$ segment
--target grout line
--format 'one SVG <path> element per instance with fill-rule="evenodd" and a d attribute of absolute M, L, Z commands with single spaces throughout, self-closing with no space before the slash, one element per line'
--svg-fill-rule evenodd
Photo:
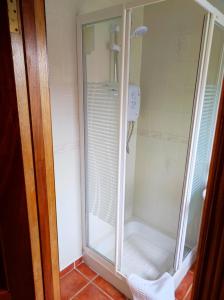
<path fill-rule="evenodd" d="M 86 275 L 76 268 L 75 270 L 79 273 L 86 279 L 91 282 L 96 279 L 99 275 L 99 274 L 94 271 L 96 274 L 92 279 L 88 278 Z"/>
<path fill-rule="evenodd" d="M 77 272 L 79 272 L 83 277 L 89 281 L 88 284 L 87 284 L 74 295 L 73 294 L 72 298 L 69 299 L 71 300 L 75 298 L 73 297 L 75 297 L 81 292 L 89 285 L 91 284 L 97 288 L 99 290 L 111 300 L 114 300 L 110 295 L 105 292 L 107 291 L 105 291 L 95 284 L 94 281 L 94 280 L 100 275 L 96 273 L 96 274 L 91 280 L 87 277 L 80 271 L 77 268 Z"/>
<path fill-rule="evenodd" d="M 86 279 L 88 280 L 87 284 L 84 286 L 72 296 L 69 300 L 75 299 L 73 298 L 75 297 L 85 289 L 88 285 L 92 284 L 95 279 L 99 276 L 96 272 L 96 274 L 91 280 L 85 275 L 80 271 L 79 270 L 75 268 L 76 271 Z"/>
<path fill-rule="evenodd" d="M 90 267 L 84 262 L 83 261 L 76 266 L 75 265 L 76 270 L 81 264 L 87 265 L 86 266 L 95 273 L 98 274 L 97 272 Z M 81 271 L 80 270 L 80 272 L 81 272 Z"/>
<path fill-rule="evenodd" d="M 60 279 L 64 278 L 65 276 L 69 274 L 73 271 L 75 270 L 78 273 L 85 279 L 87 280 L 87 283 L 79 290 L 72 296 L 68 299 L 70 300 L 74 299 L 74 297 L 84 290 L 89 284 L 98 277 L 98 276 L 97 272 L 96 274 L 91 280 L 79 270 L 77 268 L 82 262 L 83 264 L 83 261 L 81 261 L 80 264 L 79 263 L 76 267 L 75 264 L 73 269 L 72 269 L 61 277 Z"/>
<path fill-rule="evenodd" d="M 62 279 L 73 271 L 75 268 L 72 269 L 66 273 L 64 275 L 59 278 Z"/>
<path fill-rule="evenodd" d="M 81 259 L 80 262 L 77 263 L 77 266 L 75 261 L 74 263 L 74 268 L 76 268 L 83 263 L 84 263 L 83 259 Z"/>
<path fill-rule="evenodd" d="M 88 281 L 86 285 L 85 285 L 78 291 L 70 298 L 68 299 L 70 300 L 74 299 L 77 295 L 83 291 L 88 285 L 90 285 L 91 282 L 89 280 L 89 283 Z"/>
<path fill-rule="evenodd" d="M 96 275 L 91 279 L 90 279 L 78 269 L 76 268 L 79 266 L 77 266 L 73 269 L 75 270 L 87 280 L 88 280 L 87 284 L 85 285 L 70 298 L 68 299 L 71 300 L 72 300 L 79 294 L 88 286 L 91 284 L 95 287 L 111 300 L 114 300 L 114 298 L 113 298 L 104 290 L 100 287 L 94 283 L 95 279 L 99 276 L 99 274 L 95 272 L 95 271 L 90 268 L 90 269 L 96 273 Z M 82 261 L 79 265 L 82 263 L 83 263 Z M 72 270 L 69 272 L 70 273 Z"/>
<path fill-rule="evenodd" d="M 191 293 L 192 288 L 192 284 L 191 284 L 186 293 L 183 299 L 184 300 L 188 297 L 187 296 Z"/>
<path fill-rule="evenodd" d="M 73 268 L 64 274 L 65 275 L 60 276 L 60 279 L 64 278 L 64 277 L 70 273 L 72 271 L 76 269 L 79 265 L 83 263 L 82 257 L 79 258 L 79 259 L 72 263 L 71 265 L 73 265 Z M 80 261 L 77 265 L 76 266 L 76 261 L 79 261 L 80 258 Z"/>
<path fill-rule="evenodd" d="M 73 268 L 65 273 L 61 276 L 60 275 L 61 270 L 60 272 L 59 270 L 59 275 L 60 279 L 67 275 L 68 274 L 75 269 L 81 264 L 84 262 L 83 259 L 82 255 L 81 257 L 72 263 L 70 264 L 73 265 Z M 76 266 L 77 261 L 78 263 Z M 64 271 L 63 269 L 62 271 Z"/>
<path fill-rule="evenodd" d="M 91 283 L 102 292 L 108 297 L 109 297 L 109 299 L 113 300 L 115 299 L 111 296 L 104 290 L 96 284 L 93 282 Z M 114 286 L 107 281 L 107 283 L 109 283 L 113 288 L 117 290 Z M 123 295 L 127 298 L 125 299 L 128 299 L 125 295 Z M 119 289 L 118 292 L 120 292 Z"/>
<path fill-rule="evenodd" d="M 111 296 L 104 290 L 96 284 L 94 282 L 97 277 L 100 276 L 99 274 L 94 271 L 96 274 L 91 280 L 84 275 L 81 271 L 77 270 L 77 271 L 87 279 L 89 280 L 89 284 L 90 283 L 93 285 L 105 295 L 111 300 L 113 300 L 115 299 Z M 110 284 L 109 281 L 108 283 Z M 114 286 L 113 287 L 116 289 Z"/>
<path fill-rule="evenodd" d="M 115 299 L 113 298 L 108 294 L 107 293 L 106 291 L 105 291 L 100 287 L 93 282 L 92 283 L 93 285 L 105 295 L 110 299 L 113 300 Z"/>

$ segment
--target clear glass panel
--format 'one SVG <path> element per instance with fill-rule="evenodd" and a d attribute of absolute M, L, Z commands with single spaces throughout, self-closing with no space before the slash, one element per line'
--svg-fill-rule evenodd
<path fill-rule="evenodd" d="M 194 95 L 205 11 L 193 1 L 170 0 L 133 9 L 132 14 L 130 50 L 129 104 L 128 115 L 127 150 L 124 241 L 122 264 L 122 271 L 125 275 L 136 273 L 144 278 L 155 279 L 166 271 L 172 272 L 173 268 L 184 177 L 192 113 Z"/>
<path fill-rule="evenodd" d="M 211 4 L 217 8 L 223 13 L 224 13 L 224 1 L 222 0 L 208 0 Z"/>
<path fill-rule="evenodd" d="M 86 190 L 86 217 L 88 242 L 88 246 L 114 262 L 115 256 L 115 238 L 117 195 L 118 171 L 119 131 L 119 109 L 120 105 L 119 97 L 118 84 L 120 68 L 121 44 L 121 18 L 117 18 L 83 26 L 82 35 L 83 33 L 84 81 L 85 125 L 85 138 Z"/>
<path fill-rule="evenodd" d="M 203 192 L 206 188 L 211 155 L 215 126 L 218 105 L 220 96 L 222 79 L 223 63 L 224 32 L 222 28 L 215 24 L 215 26 L 211 52 L 207 81 L 202 113 L 202 117 L 200 127 L 199 138 L 197 148 L 195 171 L 194 172 L 189 211 L 187 230 L 185 245 L 184 257 L 196 246 L 199 232 L 201 216 L 203 204 L 203 199 L 205 195 Z"/>

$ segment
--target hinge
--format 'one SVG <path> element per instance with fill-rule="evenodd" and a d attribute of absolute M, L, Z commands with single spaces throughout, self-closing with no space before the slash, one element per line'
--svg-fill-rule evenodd
<path fill-rule="evenodd" d="M 10 32 L 13 33 L 19 33 L 19 28 L 18 13 L 17 4 L 17 0 L 7 0 L 8 6 L 8 12 L 9 20 Z"/>

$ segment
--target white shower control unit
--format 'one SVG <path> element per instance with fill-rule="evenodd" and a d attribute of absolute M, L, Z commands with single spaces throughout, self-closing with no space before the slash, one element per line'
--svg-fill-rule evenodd
<path fill-rule="evenodd" d="M 140 87 L 136 85 L 129 85 L 128 94 L 128 105 L 127 120 L 136 122 L 139 116 L 140 108 Z"/>

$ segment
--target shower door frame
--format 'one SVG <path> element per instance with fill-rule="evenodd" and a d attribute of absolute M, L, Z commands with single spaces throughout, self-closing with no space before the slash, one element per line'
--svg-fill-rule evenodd
<path fill-rule="evenodd" d="M 124 56 L 126 19 L 126 11 L 123 5 L 118 5 L 97 11 L 78 16 L 77 19 L 77 51 L 78 73 L 78 87 L 79 109 L 80 138 L 81 174 L 81 178 L 82 220 L 82 244 L 84 253 L 90 257 L 100 262 L 107 269 L 111 272 L 115 273 L 118 257 L 118 239 L 117 235 L 120 225 L 118 221 L 119 217 L 116 214 L 115 243 L 115 263 L 114 263 L 98 252 L 94 249 L 88 246 L 88 225 L 88 218 L 86 208 L 86 193 L 85 191 L 86 187 L 85 180 L 86 182 L 85 152 L 85 112 L 84 89 L 83 78 L 84 80 L 83 63 L 82 31 L 83 24 L 84 25 L 95 23 L 121 17 L 122 24 L 122 31 L 121 70 L 118 83 L 119 83 L 119 100 L 120 104 L 119 131 L 119 153 L 118 176 L 118 191 L 116 207 L 118 212 L 119 208 L 118 202 L 119 204 L 120 177 L 122 145 L 122 125 L 123 121 L 121 112 L 122 110 L 124 95 L 123 97 L 124 65 Z"/>
<path fill-rule="evenodd" d="M 197 76 L 195 87 L 195 92 L 190 133 L 189 138 L 188 151 L 186 159 L 185 175 L 183 185 L 183 190 L 181 203 L 178 229 L 176 243 L 176 248 L 174 262 L 174 272 L 175 274 L 186 261 L 182 272 L 186 272 L 187 267 L 193 260 L 196 254 L 197 248 L 197 244 L 184 259 L 184 251 L 189 211 L 190 195 L 193 179 L 196 157 L 197 145 L 199 133 L 206 84 L 211 51 L 215 23 L 217 23 L 223 27 L 224 23 L 224 14 L 223 14 L 206 0 L 191 0 L 195 2 L 207 11 L 207 16 L 203 28 L 202 39 Z M 164 2 L 170 0 L 133 0 L 125 5 L 127 19 L 126 24 L 125 55 L 124 86 L 124 95 L 128 96 L 129 70 L 130 42 L 131 22 L 131 9 L 139 7 Z M 123 250 L 124 224 L 125 187 L 125 176 L 126 154 L 124 152 L 123 166 L 121 170 L 122 174 L 121 178 L 123 182 L 120 194 L 120 200 L 118 204 L 120 207 L 120 219 L 123 225 L 120 229 L 119 233 L 121 242 L 118 243 L 118 250 L 120 260 L 122 256 Z M 123 142 L 126 146 L 127 115 L 127 99 L 123 99 L 123 122 L 124 138 Z M 121 265 L 120 261 L 116 265 L 116 271 L 123 276 L 120 269 Z"/>
<path fill-rule="evenodd" d="M 189 253 L 185 258 L 184 256 L 184 252 L 187 230 L 189 211 L 189 207 L 191 199 L 191 191 L 193 183 L 193 179 L 196 161 L 196 157 L 200 130 L 200 126 L 203 109 L 203 103 L 205 94 L 205 90 L 207 82 L 207 78 L 209 67 L 215 25 L 221 27 L 224 31 L 224 27 L 218 22 L 215 16 L 210 13 L 207 36 L 207 42 L 206 51 L 204 59 L 204 69 L 199 77 L 201 88 L 198 92 L 199 92 L 198 101 L 195 105 L 195 109 L 196 111 L 193 122 L 193 128 L 192 132 L 194 135 L 192 142 L 190 146 L 191 150 L 190 151 L 189 160 L 187 169 L 188 169 L 187 181 L 184 200 L 182 205 L 182 209 L 181 214 L 184 217 L 180 217 L 179 232 L 179 239 L 177 247 L 177 257 L 176 261 L 175 270 L 178 270 L 185 260 L 189 260 L 192 255 L 195 256 L 197 250 L 200 230 L 197 234 L 197 241 L 195 246 Z M 215 123 L 217 123 L 217 117 L 220 101 L 221 92 L 222 86 L 222 82 L 224 75 L 224 45 L 223 45 L 221 53 L 219 68 L 217 79 L 217 99 L 219 99 L 215 113 Z M 213 136 L 211 145 L 213 146 L 214 140 L 214 136 Z M 211 161 L 211 154 L 209 160 L 209 166 Z M 208 177 L 206 183 L 207 186 Z M 202 205 L 202 211 L 204 206 Z M 214 128 L 215 129 L 216 125 L 215 124 Z"/>
<path fill-rule="evenodd" d="M 204 23 L 203 33 L 199 60 L 199 64 L 196 83 L 191 125 L 188 148 L 188 152 L 186 160 L 185 176 L 184 181 L 183 191 L 180 212 L 175 258 L 174 267 L 175 273 L 184 262 L 184 252 L 186 237 L 188 221 L 190 199 L 196 160 L 197 147 L 201 120 L 206 83 L 211 51 L 212 42 L 214 27 L 214 17 L 209 12 Z M 189 253 L 185 258 L 186 260 L 190 260 L 194 258 L 196 252 L 197 244 Z"/>
<path fill-rule="evenodd" d="M 128 99 L 129 69 L 131 22 L 131 10 L 137 7 L 164 2 L 170 0 L 134 0 L 123 5 L 119 5 L 94 12 L 78 16 L 77 27 L 77 42 L 78 80 L 79 104 L 80 128 L 80 144 L 81 166 L 81 189 L 82 207 L 83 249 L 85 254 L 98 262 L 111 272 L 121 279 L 126 278 L 121 271 L 121 263 L 123 251 L 124 231 L 125 188 L 126 152 L 127 111 Z M 115 263 L 110 262 L 103 256 L 87 245 L 86 223 L 87 219 L 85 203 L 85 158 L 84 135 L 85 131 L 84 127 L 84 123 L 83 72 L 82 33 L 82 25 L 110 19 L 116 17 L 122 17 L 122 38 L 121 71 L 119 84 L 120 114 L 119 155 L 118 181 L 117 213 L 115 259 Z M 181 267 L 184 263 L 188 264 L 196 252 L 197 246 L 184 258 L 184 250 L 189 210 L 190 196 L 190 191 L 192 184 L 196 155 L 200 121 L 201 119 L 204 96 L 211 51 L 215 22 L 224 28 L 224 15 L 210 3 L 206 0 L 190 0 L 195 2 L 206 10 L 208 14 L 206 24 L 204 24 L 202 45 L 200 53 L 198 71 L 196 83 L 191 126 L 190 133 L 183 188 L 177 237 L 176 242 L 176 249 L 174 261 L 174 273 L 180 272 Z"/>

